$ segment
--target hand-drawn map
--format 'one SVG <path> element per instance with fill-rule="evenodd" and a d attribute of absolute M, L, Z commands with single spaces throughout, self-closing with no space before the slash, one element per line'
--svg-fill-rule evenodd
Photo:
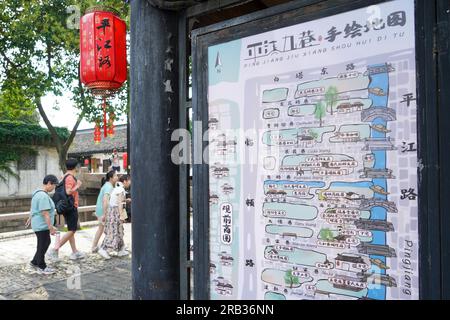
<path fill-rule="evenodd" d="M 417 197 L 417 153 L 414 6 L 413 0 L 398 0 L 272 31 L 209 47 L 208 53 L 209 93 L 210 243 L 211 299 L 419 299 Z"/>

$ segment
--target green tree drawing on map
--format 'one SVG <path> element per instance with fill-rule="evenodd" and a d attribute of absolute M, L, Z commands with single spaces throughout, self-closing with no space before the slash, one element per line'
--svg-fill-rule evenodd
<path fill-rule="evenodd" d="M 286 284 L 290 286 L 291 290 L 292 289 L 294 284 L 297 285 L 300 283 L 298 277 L 293 275 L 292 272 L 292 270 L 287 270 L 284 279 Z"/>
<path fill-rule="evenodd" d="M 309 133 L 312 138 L 316 140 L 318 139 L 319 135 L 316 131 L 312 131 L 311 129 L 310 133 Z"/>
<path fill-rule="evenodd" d="M 331 111 L 330 112 L 332 116 L 333 114 L 333 109 L 338 100 L 338 91 L 336 87 L 334 86 L 329 86 L 325 94 L 325 100 Z"/>
<path fill-rule="evenodd" d="M 325 106 L 322 102 L 323 101 L 319 101 L 317 104 L 316 102 L 314 114 L 316 119 L 318 119 L 320 122 L 320 127 L 322 127 L 322 118 L 326 115 L 326 111 Z"/>
<path fill-rule="evenodd" d="M 333 231 L 328 228 L 323 228 L 320 230 L 319 237 L 320 239 L 326 241 L 333 241 L 334 239 Z"/>

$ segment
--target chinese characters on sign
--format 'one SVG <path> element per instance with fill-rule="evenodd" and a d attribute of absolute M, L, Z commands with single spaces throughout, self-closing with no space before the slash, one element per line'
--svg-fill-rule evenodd
<path fill-rule="evenodd" d="M 97 34 L 96 45 L 98 53 L 98 65 L 99 69 L 106 68 L 111 68 L 110 51 L 112 48 L 111 42 L 112 32 L 110 31 L 111 27 L 110 23 L 109 18 L 105 18 L 101 19 L 99 17 L 96 17 L 96 21 L 101 20 L 100 23 L 96 23 L 96 29 L 102 31 Z"/>
<path fill-rule="evenodd" d="M 247 46 L 247 60 L 268 56 L 275 53 L 283 53 L 320 45 L 321 40 L 325 40 L 331 43 L 336 41 L 341 35 L 343 39 L 360 37 L 367 33 L 371 30 L 378 31 L 382 30 L 388 27 L 404 26 L 406 23 L 406 15 L 405 11 L 397 11 L 390 13 L 387 17 L 387 25 L 382 19 L 378 20 L 367 21 L 365 24 L 361 24 L 354 20 L 348 23 L 339 31 L 336 26 L 332 26 L 327 32 L 326 37 L 316 36 L 313 30 L 309 30 L 303 31 L 295 35 L 287 35 L 282 38 L 282 40 L 266 40 L 249 44 Z"/>
<path fill-rule="evenodd" d="M 231 244 L 232 242 L 232 213 L 233 213 L 232 209 L 232 205 L 228 203 L 223 203 L 221 206 L 221 230 L 222 234 L 221 236 L 221 240 L 223 244 Z"/>

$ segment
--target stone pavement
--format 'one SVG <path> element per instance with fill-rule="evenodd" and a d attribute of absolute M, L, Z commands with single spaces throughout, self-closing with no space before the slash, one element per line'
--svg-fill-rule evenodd
<path fill-rule="evenodd" d="M 72 300 L 79 299 L 83 300 L 106 299 L 131 299 L 131 257 L 113 257 L 109 260 L 102 259 L 99 255 L 90 253 L 91 242 L 95 234 L 96 228 L 89 228 L 77 232 L 77 248 L 87 254 L 85 259 L 74 261 L 67 259 L 71 252 L 69 242 L 60 251 L 61 262 L 52 263 L 46 262 L 57 270 L 56 274 L 48 276 L 37 274 L 28 264 L 35 252 L 36 238 L 34 234 L 0 240 L 0 299 L 35 299 L 44 300 L 63 299 Z M 125 244 L 131 250 L 131 224 L 125 224 Z"/>

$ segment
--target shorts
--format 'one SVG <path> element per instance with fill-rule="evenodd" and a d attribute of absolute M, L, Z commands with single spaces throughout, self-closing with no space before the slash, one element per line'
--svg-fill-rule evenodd
<path fill-rule="evenodd" d="M 117 171 L 115 172 L 120 172 L 120 166 L 112 166 L 112 170 Z"/>
<path fill-rule="evenodd" d="M 63 214 L 65 221 L 66 222 L 68 231 L 71 231 L 76 232 L 78 228 L 78 212 L 77 208 L 73 208 L 75 209 L 71 211 Z"/>

